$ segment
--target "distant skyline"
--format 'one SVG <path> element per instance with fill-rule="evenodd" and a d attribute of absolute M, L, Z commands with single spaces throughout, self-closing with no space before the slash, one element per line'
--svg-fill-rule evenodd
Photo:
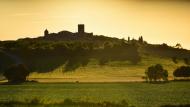
<path fill-rule="evenodd" d="M 102 35 L 127 39 L 128 35 L 129 36 L 136 39 L 140 36 L 143 36 L 145 40 L 149 42 L 149 43 L 158 44 L 166 43 L 173 46 L 178 43 L 182 44 L 183 48 L 190 49 L 190 42 L 189 44 L 190 36 L 190 0 L 0 0 L 0 40 L 15 40 L 19 38 L 43 36 L 44 31 L 46 28 L 51 32 L 58 32 L 63 30 L 67 30 L 73 32 L 77 32 L 77 24 L 85 24 L 85 32 L 92 32 L 98 35 Z"/>

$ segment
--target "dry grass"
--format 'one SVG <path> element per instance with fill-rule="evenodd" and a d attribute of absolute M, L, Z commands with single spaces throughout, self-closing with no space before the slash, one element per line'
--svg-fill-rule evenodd
<path fill-rule="evenodd" d="M 158 63 L 163 65 L 165 69 L 167 69 L 169 73 L 169 79 L 173 79 L 173 71 L 178 67 L 182 65 L 185 65 L 183 61 L 178 61 L 178 64 L 173 63 L 171 59 L 169 58 L 149 57 L 145 56 L 147 57 L 143 57 L 143 59 L 139 64 L 135 65 L 133 65 L 126 61 L 122 62 L 116 62 L 118 61 L 112 62 L 110 62 L 103 66 L 98 65 L 97 61 L 93 60 L 91 60 L 89 64 L 87 66 L 78 68 L 74 71 L 66 72 L 63 71 L 63 67 L 60 67 L 51 72 L 45 73 L 35 73 L 37 72 L 32 73 L 29 77 L 29 79 L 33 79 L 37 80 L 41 82 L 77 82 L 75 81 L 84 82 L 118 82 L 137 81 L 143 81 L 142 77 L 144 76 L 145 69 L 149 66 L 154 64 L 158 64 Z"/>

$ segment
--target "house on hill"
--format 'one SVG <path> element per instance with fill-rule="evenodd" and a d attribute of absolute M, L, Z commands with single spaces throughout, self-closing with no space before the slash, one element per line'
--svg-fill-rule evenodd
<path fill-rule="evenodd" d="M 90 38 L 93 36 L 93 33 L 89 33 L 85 32 L 85 25 L 83 24 L 78 24 L 78 32 L 73 33 L 73 32 L 68 31 L 64 30 L 57 33 L 48 33 L 50 32 L 46 29 L 44 32 L 44 36 L 46 40 L 57 40 L 55 41 L 59 40 L 57 41 L 62 40 L 77 40 L 81 38 L 87 38 L 85 39 Z"/>

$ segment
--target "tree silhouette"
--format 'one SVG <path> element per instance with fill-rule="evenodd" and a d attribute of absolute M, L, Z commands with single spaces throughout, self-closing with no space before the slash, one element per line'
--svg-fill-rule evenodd
<path fill-rule="evenodd" d="M 190 66 L 182 66 L 180 67 L 175 70 L 174 71 L 173 73 L 174 77 L 190 77 Z"/>
<path fill-rule="evenodd" d="M 139 39 L 139 43 L 141 43 L 141 45 L 144 41 L 142 36 L 140 36 Z"/>
<path fill-rule="evenodd" d="M 16 65 L 12 65 L 6 70 L 5 71 L 3 75 L 8 79 L 8 82 L 13 83 L 20 83 L 26 81 L 26 77 L 29 75 L 29 71 L 27 67 L 23 64 L 14 64 Z"/>
<path fill-rule="evenodd" d="M 158 80 L 162 79 L 164 81 L 168 81 L 168 71 L 164 69 L 162 65 L 160 64 L 156 64 L 156 65 L 148 67 L 148 68 L 145 72 L 146 77 L 148 81 L 153 82 L 153 81 L 156 82 Z"/>
<path fill-rule="evenodd" d="M 177 43 L 175 47 L 175 48 L 182 49 L 182 45 L 179 43 Z"/>

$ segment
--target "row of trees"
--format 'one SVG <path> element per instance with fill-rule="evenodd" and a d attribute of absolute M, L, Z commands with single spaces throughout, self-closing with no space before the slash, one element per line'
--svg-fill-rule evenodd
<path fill-rule="evenodd" d="M 145 72 L 146 77 L 146 81 L 153 82 L 164 80 L 162 81 L 168 81 L 168 71 L 164 69 L 162 65 L 161 64 L 157 64 L 149 67 L 148 68 Z M 174 70 L 173 74 L 175 78 L 178 77 L 187 78 L 187 80 L 190 76 L 190 66 L 182 66 L 180 67 L 175 70 Z"/>

